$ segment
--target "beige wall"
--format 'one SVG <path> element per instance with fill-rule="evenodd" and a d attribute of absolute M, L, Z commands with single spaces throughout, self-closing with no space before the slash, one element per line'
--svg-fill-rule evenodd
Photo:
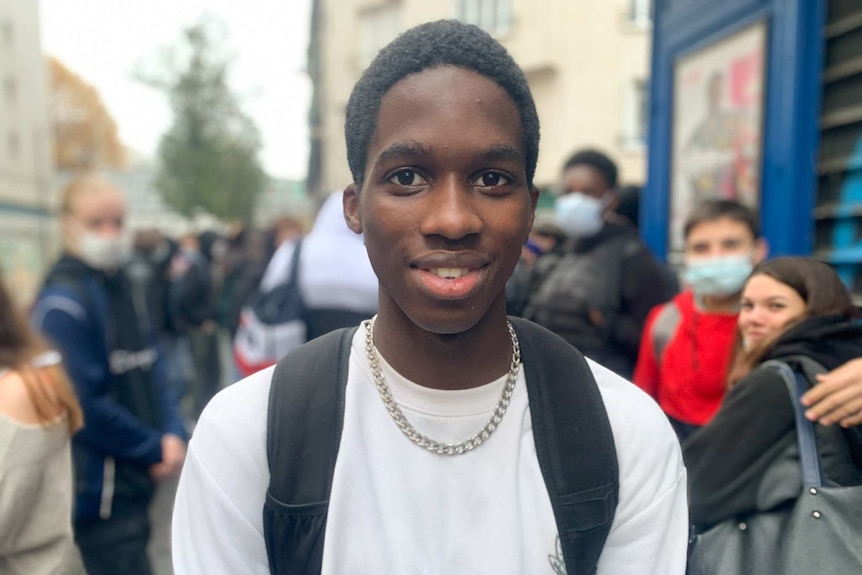
<path fill-rule="evenodd" d="M 631 86 L 636 79 L 646 80 L 648 76 L 650 30 L 629 22 L 627 15 L 629 0 L 576 1 L 570 0 L 511 0 L 512 19 L 509 31 L 498 37 L 524 70 L 531 85 L 541 121 L 542 136 L 540 157 L 535 180 L 540 187 L 556 186 L 560 167 L 570 153 L 581 146 L 595 146 L 607 151 L 620 165 L 622 182 L 642 182 L 645 176 L 645 156 L 643 148 L 626 142 L 626 115 L 633 106 Z M 350 92 L 365 66 L 361 58 L 369 43 L 363 31 L 370 15 L 388 10 L 398 12 L 398 29 L 402 31 L 422 22 L 455 16 L 455 1 L 449 0 L 322 0 L 322 32 L 323 78 L 321 87 L 323 126 L 323 189 L 342 188 L 350 180 L 343 135 L 344 112 Z M 379 31 L 374 37 L 382 43 L 389 39 L 389 30 Z"/>
<path fill-rule="evenodd" d="M 47 71 L 40 40 L 38 1 L 0 0 L 0 264 L 10 290 L 23 305 L 31 298 L 53 253 L 55 228 L 51 205 L 51 138 L 48 112 Z"/>

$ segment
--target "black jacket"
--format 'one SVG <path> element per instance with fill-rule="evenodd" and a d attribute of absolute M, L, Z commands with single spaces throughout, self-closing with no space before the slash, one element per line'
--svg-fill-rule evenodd
<path fill-rule="evenodd" d="M 523 315 L 557 334 L 576 347 L 585 355 L 626 378 L 631 378 L 638 353 L 641 333 L 648 314 L 653 307 L 670 299 L 674 294 L 670 274 L 641 241 L 633 228 L 608 222 L 597 235 L 569 245 L 563 253 L 543 256 L 535 263 L 536 275 L 531 281 L 530 296 Z M 596 311 L 602 317 L 599 323 L 595 322 Z"/>
<path fill-rule="evenodd" d="M 689 479 L 691 519 L 696 526 L 705 527 L 741 514 L 773 507 L 783 499 L 796 497 L 801 484 L 801 478 L 787 485 L 771 483 L 769 472 L 774 471 L 776 462 L 785 461 L 798 471 L 798 454 L 793 406 L 784 382 L 777 373 L 759 366 L 744 378 L 728 393 L 720 410 L 710 423 L 693 434 L 682 447 Z M 849 322 L 842 317 L 820 317 L 806 320 L 787 331 L 763 360 L 788 358 L 795 355 L 805 355 L 831 370 L 862 355 L 862 321 Z M 841 485 L 862 485 L 862 427 L 847 429 L 816 426 L 819 450 L 827 479 Z"/>

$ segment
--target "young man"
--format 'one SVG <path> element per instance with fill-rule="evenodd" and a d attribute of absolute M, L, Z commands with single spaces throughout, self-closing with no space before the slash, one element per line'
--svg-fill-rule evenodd
<path fill-rule="evenodd" d="M 735 334 L 740 291 L 753 266 L 766 256 L 767 246 L 760 233 L 757 215 L 750 208 L 734 201 L 717 200 L 703 203 L 694 209 L 684 227 L 685 249 L 685 278 L 688 288 L 671 301 L 652 310 L 646 324 L 633 381 L 658 401 L 681 439 L 710 420 L 719 407 L 726 388 L 727 367 Z"/>
<path fill-rule="evenodd" d="M 675 292 L 675 285 L 668 281 L 669 275 L 639 238 L 634 228 L 606 219 L 617 201 L 617 167 L 609 157 L 595 150 L 582 150 L 572 155 L 563 168 L 563 193 L 556 200 L 556 221 L 569 238 L 562 250 L 538 261 L 526 292 L 529 296 L 522 316 L 550 329 L 596 362 L 628 379 L 632 376 L 645 319 L 653 307 L 670 299 Z"/>
<path fill-rule="evenodd" d="M 525 371 L 533 373 L 529 353 L 519 362 L 521 344 L 506 320 L 505 286 L 529 233 L 538 193 L 532 182 L 538 152 L 538 118 L 526 80 L 505 49 L 479 28 L 444 20 L 413 28 L 382 50 L 355 87 L 348 104 L 345 131 L 353 182 L 344 192 L 344 215 L 352 231 L 363 234 L 369 258 L 379 280 L 378 316 L 358 328 L 350 348 L 341 440 L 331 484 L 320 573 L 566 573 L 559 537 L 589 527 L 600 514 L 579 516 L 559 535 L 552 504 L 578 504 L 551 500 L 538 459 L 538 421 L 531 418 L 530 403 L 542 398 L 527 394 Z M 273 370 L 265 370 L 225 390 L 210 403 L 196 429 L 175 505 L 173 557 L 177 574 L 269 574 L 263 515 L 268 483 L 266 414 Z M 685 473 L 673 432 L 655 404 L 633 386 L 594 363 L 589 363 L 610 421 L 618 464 L 619 494 L 610 529 L 598 562 L 597 575 L 683 574 L 685 567 L 687 528 Z M 605 510 L 606 499 L 593 497 L 594 511 Z M 568 352 L 573 350 L 550 333 L 541 332 Z M 421 447 L 445 443 L 440 454 Z M 300 563 L 314 562 L 305 556 L 289 558 Z M 569 385 L 590 385 L 573 378 Z M 596 433 L 586 426 L 578 433 Z"/>

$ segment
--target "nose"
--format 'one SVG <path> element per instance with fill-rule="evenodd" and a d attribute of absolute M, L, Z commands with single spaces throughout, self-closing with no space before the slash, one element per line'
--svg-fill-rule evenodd
<path fill-rule="evenodd" d="M 746 323 L 750 325 L 758 326 L 764 324 L 764 316 L 765 312 L 763 306 L 754 305 L 751 309 L 747 310 L 746 315 Z"/>
<path fill-rule="evenodd" d="M 425 235 L 434 235 L 441 236 L 449 240 L 459 240 L 481 231 L 483 222 L 477 210 L 472 192 L 467 183 L 460 182 L 456 176 L 446 178 L 435 186 L 427 196 L 428 200 L 427 204 L 424 208 L 425 212 L 421 225 L 421 232 Z"/>
<path fill-rule="evenodd" d="M 120 235 L 123 233 L 124 225 L 124 217 L 111 216 L 97 219 L 91 222 L 90 229 L 97 234 L 106 237 L 115 237 Z"/>

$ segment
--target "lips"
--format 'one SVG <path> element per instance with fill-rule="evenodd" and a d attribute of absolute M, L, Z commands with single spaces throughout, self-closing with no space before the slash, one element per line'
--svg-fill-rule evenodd
<path fill-rule="evenodd" d="M 749 339 L 760 339 L 766 336 L 766 332 L 762 330 L 753 330 L 749 329 L 743 331 L 744 336 Z"/>
<path fill-rule="evenodd" d="M 461 277 L 467 274 L 471 271 L 469 268 L 433 268 L 427 271 L 431 273 L 445 279 L 456 279 Z"/>
<path fill-rule="evenodd" d="M 424 291 L 435 298 L 449 300 L 464 299 L 476 291 L 487 267 L 487 259 L 473 253 L 455 253 L 439 252 L 426 255 L 417 259 L 411 266 L 414 270 Z"/>

